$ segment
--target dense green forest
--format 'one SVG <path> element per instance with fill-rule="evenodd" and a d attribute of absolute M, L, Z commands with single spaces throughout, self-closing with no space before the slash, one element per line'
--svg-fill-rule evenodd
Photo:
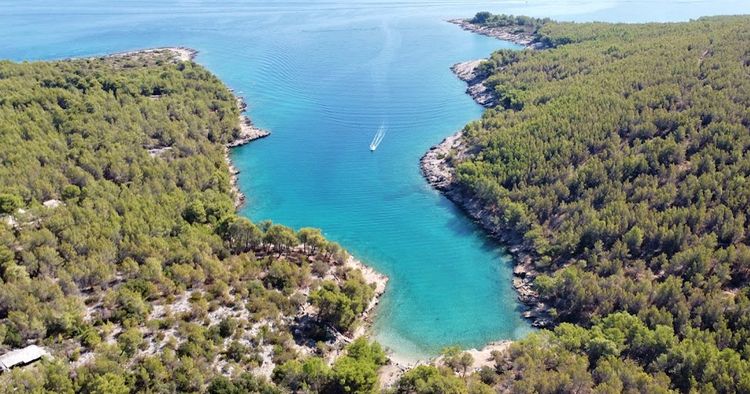
<path fill-rule="evenodd" d="M 500 14 L 494 14 L 484 11 L 482 12 L 478 12 L 469 22 L 482 27 L 511 27 L 522 30 L 534 31 L 535 32 L 546 23 L 551 22 L 550 18 L 536 18 L 525 16 L 519 16 Z"/>
<path fill-rule="evenodd" d="M 358 271 L 344 266 L 348 256 L 337 244 L 326 241 L 318 230 L 307 228 L 296 231 L 270 223 L 254 224 L 235 215 L 224 145 L 239 136 L 239 114 L 234 95 L 214 76 L 195 63 L 176 61 L 168 51 L 95 59 L 26 63 L 0 62 L 0 349 L 0 353 L 34 343 L 47 347 L 55 358 L 0 375 L 0 392 L 108 393 L 153 392 L 271 393 L 302 386 L 336 392 L 369 391 L 377 383 L 376 369 L 386 361 L 381 348 L 360 338 L 343 351 L 343 342 L 335 338 L 356 328 L 375 292 Z M 332 354 L 344 353 L 331 364 Z"/>
<path fill-rule="evenodd" d="M 466 201 L 477 201 L 492 230 L 517 234 L 520 246 L 531 253 L 537 275 L 533 286 L 556 324 L 554 331 L 542 331 L 516 344 L 497 363 L 497 376 L 488 376 L 495 386 L 516 392 L 659 392 L 669 390 L 685 392 L 750 392 L 750 228 L 747 219 L 750 202 L 750 16 L 704 18 L 686 23 L 652 24 L 562 23 L 546 22 L 537 27 L 538 38 L 554 46 L 546 50 L 498 51 L 481 66 L 489 74 L 485 84 L 495 91 L 501 104 L 464 129 L 464 147 L 451 159 L 456 169 L 455 187 Z M 479 15 L 488 23 L 516 19 Z"/>

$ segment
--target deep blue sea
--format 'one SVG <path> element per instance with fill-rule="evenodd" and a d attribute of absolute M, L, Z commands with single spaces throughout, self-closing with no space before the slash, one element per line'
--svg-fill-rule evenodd
<path fill-rule="evenodd" d="M 312 226 L 321 228 L 329 238 L 339 242 L 354 255 L 390 277 L 387 293 L 378 309 L 373 336 L 404 359 L 431 356 L 447 345 L 478 347 L 492 340 L 521 338 L 530 328 L 520 317 L 511 281 L 511 264 L 501 248 L 489 239 L 446 199 L 428 187 L 419 174 L 418 159 L 432 145 L 481 115 L 482 109 L 464 94 L 465 86 L 448 71 L 455 62 L 485 57 L 498 48 L 513 48 L 512 44 L 468 33 L 443 20 L 471 15 L 482 10 L 582 21 L 595 20 L 634 22 L 686 20 L 704 15 L 750 13 L 750 1 L 656 0 L 400 1 L 387 0 L 317 1 L 193 1 L 126 0 L 14 1 L 0 0 L 0 59 L 35 60 L 95 55 L 155 46 L 188 46 L 199 50 L 198 60 L 245 97 L 254 123 L 273 132 L 271 137 L 235 150 L 231 156 L 241 171 L 240 186 L 249 199 L 241 213 L 255 220 L 269 219 L 293 227 Z M 370 153 L 368 145 L 380 126 L 387 131 L 377 151 Z"/>

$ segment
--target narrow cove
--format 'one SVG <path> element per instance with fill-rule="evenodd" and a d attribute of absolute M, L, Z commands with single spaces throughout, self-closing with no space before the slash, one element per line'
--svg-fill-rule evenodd
<path fill-rule="evenodd" d="M 257 70 L 272 79 L 258 82 L 298 88 L 297 95 L 281 103 L 295 116 L 285 117 L 278 107 L 251 106 L 250 114 L 260 125 L 273 131 L 273 137 L 233 150 L 232 160 L 241 173 L 238 184 L 249 200 L 241 212 L 254 220 L 271 219 L 294 227 L 313 226 L 322 228 L 327 237 L 340 243 L 360 259 L 390 277 L 387 291 L 377 310 L 372 336 L 393 351 L 398 360 L 412 361 L 433 356 L 446 346 L 479 347 L 494 340 L 519 338 L 528 331 L 528 324 L 522 320 L 511 283 L 511 263 L 503 250 L 445 198 L 427 185 L 419 171 L 419 157 L 431 146 L 481 114 L 482 108 L 465 95 L 466 85 L 452 74 L 449 67 L 458 61 L 485 56 L 495 49 L 517 47 L 509 43 L 470 34 L 440 20 L 424 21 L 425 26 L 413 27 L 413 21 L 399 19 L 386 22 L 374 21 L 370 29 L 348 31 L 345 39 L 339 31 L 316 32 L 316 43 L 337 43 L 343 39 L 366 43 L 343 49 L 329 45 L 308 47 L 304 40 L 292 50 L 296 57 L 270 61 L 267 68 L 287 67 L 286 80 L 278 80 L 271 71 Z M 438 33 L 447 50 L 438 55 L 419 44 Z M 376 152 L 369 152 L 370 141 L 382 125 L 388 130 Z M 304 60 L 307 50 L 324 51 L 320 64 Z"/>

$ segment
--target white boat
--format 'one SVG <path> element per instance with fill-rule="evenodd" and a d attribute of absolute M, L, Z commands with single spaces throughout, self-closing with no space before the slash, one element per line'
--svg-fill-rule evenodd
<path fill-rule="evenodd" d="M 374 152 L 382 141 L 386 133 L 386 128 L 382 125 L 381 125 L 370 144 L 370 150 Z"/>

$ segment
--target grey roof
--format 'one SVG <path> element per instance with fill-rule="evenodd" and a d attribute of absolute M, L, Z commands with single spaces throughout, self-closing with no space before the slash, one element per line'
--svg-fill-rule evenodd
<path fill-rule="evenodd" d="M 1 356 L 0 357 L 0 370 L 8 370 L 15 366 L 27 364 L 49 355 L 43 348 L 35 345 L 31 345 L 24 348 L 11 351 Z"/>

